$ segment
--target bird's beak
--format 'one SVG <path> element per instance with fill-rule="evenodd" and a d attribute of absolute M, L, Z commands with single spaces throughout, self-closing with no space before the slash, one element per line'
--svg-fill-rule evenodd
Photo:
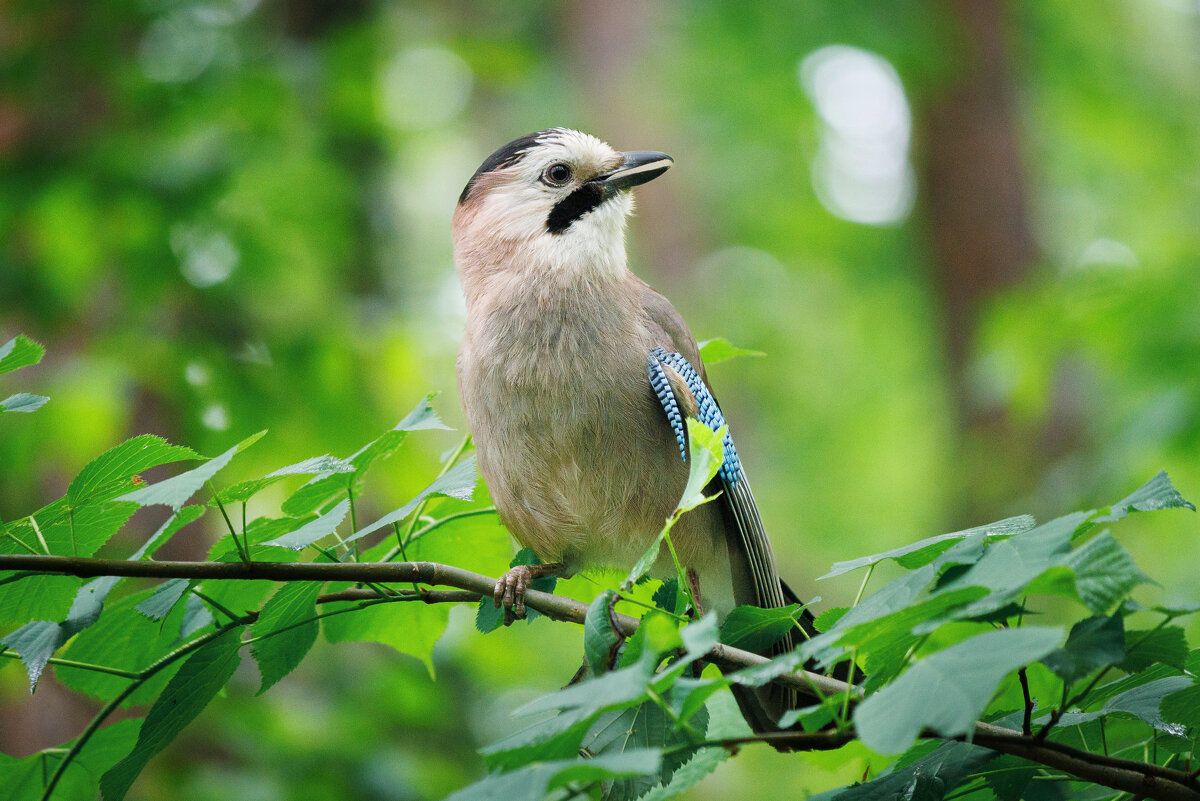
<path fill-rule="evenodd" d="M 673 158 L 663 152 L 649 151 L 630 151 L 622 154 L 624 162 L 617 168 L 607 173 L 597 176 L 594 180 L 601 183 L 608 192 L 627 189 L 647 182 L 663 174 L 673 163 Z"/>

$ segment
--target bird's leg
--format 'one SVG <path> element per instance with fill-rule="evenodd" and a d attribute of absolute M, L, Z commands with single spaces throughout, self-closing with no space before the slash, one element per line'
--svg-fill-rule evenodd
<path fill-rule="evenodd" d="M 696 618 L 701 618 L 704 614 L 704 610 L 701 601 L 699 582 L 698 575 L 694 568 L 689 567 L 686 572 L 686 577 L 694 605 L 694 609 Z"/>
<path fill-rule="evenodd" d="M 526 614 L 524 599 L 531 580 L 547 576 L 562 576 L 565 566 L 562 562 L 548 564 L 534 565 L 519 565 L 511 568 L 497 580 L 493 591 L 494 605 L 498 608 L 503 607 L 505 611 L 505 625 L 511 625 L 514 619 L 524 618 Z"/>

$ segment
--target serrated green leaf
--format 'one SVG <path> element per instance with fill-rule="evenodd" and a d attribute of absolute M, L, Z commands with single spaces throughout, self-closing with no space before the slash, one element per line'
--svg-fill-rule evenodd
<path fill-rule="evenodd" d="M 283 547 L 298 551 L 313 544 L 323 538 L 332 534 L 345 518 L 350 508 L 349 499 L 340 502 L 328 512 L 304 524 L 292 531 L 262 544 L 268 546 Z"/>
<path fill-rule="evenodd" d="M 26 668 L 29 678 L 30 693 L 34 692 L 43 671 L 50 657 L 64 641 L 60 624 L 52 621 L 32 621 L 1 639 L 0 644 L 16 652 Z"/>
<path fill-rule="evenodd" d="M 1174 626 L 1166 626 L 1161 628 L 1146 630 L 1132 630 L 1125 633 L 1125 645 L 1127 653 L 1118 666 L 1123 670 L 1130 673 L 1136 673 L 1156 664 L 1165 664 L 1182 670 L 1185 666 L 1188 654 L 1187 642 L 1182 628 Z"/>
<path fill-rule="evenodd" d="M 754 357 L 759 357 L 767 355 L 760 351 L 741 348 L 733 345 L 726 338 L 714 338 L 698 343 L 698 346 L 702 363 L 706 365 L 711 365 L 737 357 L 745 356 Z"/>
<path fill-rule="evenodd" d="M 494 773 L 477 782 L 450 795 L 445 801 L 540 801 L 549 792 L 571 784 L 588 785 L 605 780 L 657 772 L 662 753 L 652 750 L 626 752 L 587 759 L 581 758 L 540 762 L 506 773 Z"/>
<path fill-rule="evenodd" d="M 688 479 L 681 497 L 677 505 L 678 510 L 686 512 L 706 502 L 709 498 L 703 495 L 703 490 L 718 472 L 724 459 L 723 439 L 729 429 L 725 425 L 715 431 L 694 418 L 688 418 L 686 422 L 688 431 L 688 464 L 689 470 Z"/>
<path fill-rule="evenodd" d="M 63 658 L 94 664 L 100 664 L 127 671 L 140 671 L 177 645 L 178 622 L 182 616 L 182 609 L 179 605 L 162 621 L 151 621 L 134 608 L 150 596 L 150 590 L 130 595 L 105 605 L 96 623 L 82 631 L 70 641 L 63 653 Z M 111 699 L 124 690 L 130 681 L 126 678 L 59 665 L 54 668 L 56 678 L 72 690 L 105 700 Z M 147 703 L 154 699 L 178 666 L 178 662 L 149 680 L 122 705 L 127 706 Z"/>
<path fill-rule="evenodd" d="M 824 632 L 830 630 L 849 611 L 850 607 L 831 607 L 815 617 L 813 625 L 818 632 Z"/>
<path fill-rule="evenodd" d="M 16 393 L 0 401 L 0 413 L 32 413 L 49 401 L 49 397 L 27 393 Z"/>
<path fill-rule="evenodd" d="M 986 632 L 932 654 L 917 662 L 892 683 L 868 697 L 856 707 L 853 718 L 861 740 L 870 748 L 884 754 L 902 753 L 912 745 L 923 730 L 930 729 L 943 736 L 952 737 L 967 733 L 984 709 L 999 683 L 1012 671 L 1042 658 L 1057 647 L 1063 636 L 1062 628 L 1025 627 Z"/>
<path fill-rule="evenodd" d="M 127 719 L 102 727 L 91 736 L 69 765 L 56 786 L 53 801 L 95 801 L 98 776 L 130 750 L 136 740 L 140 720 Z M 19 760 L 0 754 L 0 787 L 4 788 L 6 801 L 40 801 L 47 777 L 56 770 L 71 743 L 65 743 L 60 748 L 41 751 Z"/>
<path fill-rule="evenodd" d="M 593 676 L 600 676 L 608 671 L 616 654 L 616 649 L 622 639 L 613 628 L 611 623 L 610 606 L 616 594 L 610 589 L 602 592 L 590 604 L 584 623 L 584 648 L 587 661 Z"/>
<path fill-rule="evenodd" d="M 66 497 L 69 506 L 76 507 L 89 502 L 109 499 L 133 487 L 132 479 L 143 471 L 153 467 L 185 460 L 202 458 L 190 448 L 173 445 L 161 438 L 153 435 L 141 435 L 128 440 L 112 448 L 86 465 L 69 485 Z"/>
<path fill-rule="evenodd" d="M 150 596 L 134 609 L 151 620 L 160 620 L 168 615 L 184 594 L 189 590 L 190 580 L 182 578 L 173 578 L 165 581 L 155 587 Z"/>
<path fill-rule="evenodd" d="M 390 457 L 406 441 L 407 431 L 393 429 L 388 431 L 359 450 L 345 460 L 355 466 L 353 473 L 337 473 L 316 477 L 299 488 L 281 505 L 281 512 L 291 516 L 303 516 L 311 513 L 335 497 L 351 491 L 358 495 L 367 471 L 376 461 Z"/>
<path fill-rule="evenodd" d="M 1064 646 L 1049 654 L 1041 661 L 1069 685 L 1096 669 L 1121 662 L 1125 655 L 1125 642 L 1123 618 L 1119 613 L 1110 617 L 1096 616 L 1077 622 L 1072 628 Z"/>
<path fill-rule="evenodd" d="M 792 604 L 784 607 L 768 609 L 751 606 L 738 606 L 729 613 L 721 627 L 720 639 L 724 644 L 762 654 L 796 626 L 796 622 L 804 607 L 800 604 Z"/>
<path fill-rule="evenodd" d="M 707 729 L 708 717 L 703 707 L 686 722 L 691 731 L 675 727 L 662 708 L 650 700 L 634 707 L 601 715 L 592 726 L 582 743 L 582 750 L 595 758 L 650 749 L 665 751 L 690 743 L 693 737 L 702 739 Z M 686 752 L 665 753 L 658 770 L 616 779 L 607 784 L 601 799 L 605 801 L 633 801 L 655 787 L 669 781 L 675 770 L 683 764 L 690 755 Z"/>
<path fill-rule="evenodd" d="M 502 567 L 508 563 L 512 555 L 511 537 L 493 510 L 485 514 L 476 514 L 448 519 L 426 535 L 414 538 L 407 547 L 406 554 L 409 559 L 430 561 L 454 565 L 463 569 L 490 575 L 502 572 Z M 394 545 L 394 540 L 385 540 L 388 550 Z"/>
<path fill-rule="evenodd" d="M 652 596 L 652 603 L 658 608 L 670 613 L 681 614 L 683 613 L 677 609 L 678 603 L 678 579 L 672 578 L 663 582 L 658 589 L 656 589 Z"/>
<path fill-rule="evenodd" d="M 19 335 L 0 346 L 0 375 L 21 368 L 39 363 L 44 356 L 45 350 L 41 344 L 23 335 Z"/>
<path fill-rule="evenodd" d="M 63 556 L 91 556 L 119 530 L 138 509 L 137 504 L 120 502 L 89 503 L 74 509 L 68 507 L 64 497 L 34 513 L 33 517 L 37 525 L 36 531 L 28 516 L 8 524 L 7 530 L 10 535 L 26 543 L 37 543 L 44 538 L 51 554 Z"/>
<path fill-rule="evenodd" d="M 204 708 L 232 676 L 240 661 L 239 653 L 241 627 L 230 630 L 202 646 L 186 660 L 151 708 L 139 732 L 137 743 L 131 753 L 103 774 L 100 784 L 103 801 L 121 801 L 147 762 L 165 748 Z"/>
<path fill-rule="evenodd" d="M 1096 613 L 1101 613 L 1111 608 L 1139 584 L 1150 581 L 1136 565 L 1126 549 L 1122 546 L 1105 531 L 1072 552 L 1062 563 L 1075 572 L 1075 589 L 1081 601 Z"/>
<path fill-rule="evenodd" d="M 0 584 L 0 626 L 20 624 L 33 620 L 60 620 L 67 614 L 76 593 L 81 584 L 81 579 L 69 576 L 39 575 L 27 575 L 18 580 Z"/>
<path fill-rule="evenodd" d="M 259 666 L 261 677 L 260 695 L 293 670 L 305 656 L 315 641 L 318 631 L 318 623 L 314 618 L 316 611 L 316 601 L 324 582 L 289 582 L 282 585 L 263 608 L 252 630 L 252 636 L 259 639 L 251 644 L 251 651 Z"/>
<path fill-rule="evenodd" d="M 31 693 L 35 690 L 41 675 L 49 659 L 57 649 L 73 636 L 94 624 L 100 616 L 104 601 L 113 587 L 120 581 L 119 577 L 105 576 L 93 579 L 78 589 L 65 620 L 60 623 L 48 621 L 33 621 L 1 639 L 0 643 L 14 650 L 20 657 L 28 672 Z"/>
<path fill-rule="evenodd" d="M 1200 684 L 1194 684 L 1175 691 L 1164 696 L 1159 706 L 1160 716 L 1168 723 L 1176 723 L 1193 730 L 1200 728 Z"/>
<path fill-rule="evenodd" d="M 909 801 L 928 801 L 941 798 L 985 765 L 997 757 L 997 752 L 963 743 L 941 743 L 933 752 L 910 764 L 867 782 L 824 792 L 810 797 L 809 801 L 883 801 L 893 799 Z"/>
<path fill-rule="evenodd" d="M 209 500 L 208 505 L 215 508 L 218 504 L 218 499 L 223 504 L 245 502 L 262 490 L 291 476 L 298 475 L 311 475 L 319 478 L 344 473 L 352 473 L 357 469 L 351 462 L 327 455 L 318 456 L 284 467 L 261 478 L 244 481 L 218 492 L 217 496 Z"/>
<path fill-rule="evenodd" d="M 409 414 L 396 425 L 395 430 L 406 431 L 428 430 L 432 429 L 441 430 L 454 430 L 442 422 L 433 408 L 431 402 L 436 393 L 430 393 L 425 396 Z"/>
<path fill-rule="evenodd" d="M 1171 508 L 1185 508 L 1195 511 L 1195 506 L 1183 498 L 1174 487 L 1165 471 L 1161 471 L 1144 485 L 1126 497 L 1111 506 L 1108 514 L 1096 518 L 1094 522 L 1114 522 L 1123 518 L 1133 511 L 1153 511 Z"/>
<path fill-rule="evenodd" d="M 427 604 L 416 602 L 377 604 L 345 614 L 332 615 L 324 619 L 322 629 L 328 642 L 364 641 L 380 643 L 417 658 L 424 663 L 432 678 L 433 674 L 432 649 L 448 624 L 449 606 L 445 604 Z M 355 603 L 324 604 L 322 611 L 327 612 L 355 607 Z"/>
<path fill-rule="evenodd" d="M 1160 706 L 1167 697 L 1181 691 L 1195 686 L 1192 678 L 1187 676 L 1168 676 L 1133 687 L 1109 699 L 1102 708 L 1101 714 L 1110 714 L 1114 712 L 1122 712 L 1132 715 L 1157 730 L 1178 737 L 1187 737 L 1187 726 L 1165 720 L 1160 711 Z"/>
<path fill-rule="evenodd" d="M 471 500 L 477 482 L 475 466 L 475 457 L 471 455 L 436 479 L 400 508 L 365 526 L 345 539 L 346 542 L 354 541 L 381 528 L 405 520 L 427 497 L 440 496 L 466 501 Z"/>
<path fill-rule="evenodd" d="M 122 495 L 117 500 L 135 503 L 140 506 L 165 505 L 178 510 L 218 472 L 228 464 L 242 445 L 237 445 L 218 456 L 191 470 L 156 483 Z"/>
<path fill-rule="evenodd" d="M 148 556 L 153 556 L 156 551 L 165 544 L 182 528 L 200 518 L 205 513 L 205 507 L 197 505 L 191 505 L 183 507 L 171 515 L 156 531 L 134 554 L 130 556 L 130 560 L 136 561 Z"/>
<path fill-rule="evenodd" d="M 829 572 L 821 576 L 819 580 L 835 577 L 889 559 L 895 560 L 902 566 L 910 570 L 927 564 L 961 540 L 974 535 L 981 535 L 985 540 L 1009 537 L 1033 529 L 1036 523 L 1031 516 L 1023 515 L 1009 518 L 989 524 L 927 538 L 911 544 L 873 555 L 835 563 Z"/>

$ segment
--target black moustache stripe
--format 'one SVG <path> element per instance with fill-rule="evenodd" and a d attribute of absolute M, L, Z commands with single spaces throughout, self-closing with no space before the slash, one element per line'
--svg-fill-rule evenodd
<path fill-rule="evenodd" d="M 602 185 L 588 181 L 555 205 L 548 216 L 546 224 L 548 231 L 552 234 L 560 234 L 567 230 L 572 224 L 586 214 L 599 206 L 607 197 Z"/>

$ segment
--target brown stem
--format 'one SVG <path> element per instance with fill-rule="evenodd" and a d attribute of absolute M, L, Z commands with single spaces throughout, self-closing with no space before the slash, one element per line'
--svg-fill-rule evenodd
<path fill-rule="evenodd" d="M 469 602 L 491 594 L 496 579 L 451 566 L 428 562 L 364 563 L 178 562 L 137 561 L 13 554 L 0 555 L 0 571 L 12 570 L 86 577 L 103 576 L 244 580 L 311 581 L 417 582 L 454 587 L 456 591 L 423 591 L 419 598 L 426 603 Z M 969 741 L 977 745 L 1029 760 L 1111 788 L 1164 801 L 1200 801 L 1196 775 L 1168 767 L 1097 754 L 989 724 L 977 723 Z M 708 744 L 732 748 L 751 741 L 794 745 L 796 750 L 835 748 L 854 738 L 853 732 L 788 732 L 767 733 Z M 527 590 L 526 604 L 551 618 L 583 624 L 589 607 L 579 601 L 534 590 Z M 846 683 L 818 674 L 800 670 L 773 679 L 815 698 L 839 692 L 860 692 Z M 737 668 L 758 666 L 770 661 L 765 657 L 718 643 L 706 657 L 716 664 Z M 366 588 L 345 590 L 320 596 L 319 602 L 374 599 L 381 596 Z M 626 635 L 632 635 L 639 623 L 627 615 L 612 614 L 613 625 Z M 239 623 L 251 622 L 255 615 L 246 615 Z M 939 737 L 933 731 L 924 736 Z"/>

